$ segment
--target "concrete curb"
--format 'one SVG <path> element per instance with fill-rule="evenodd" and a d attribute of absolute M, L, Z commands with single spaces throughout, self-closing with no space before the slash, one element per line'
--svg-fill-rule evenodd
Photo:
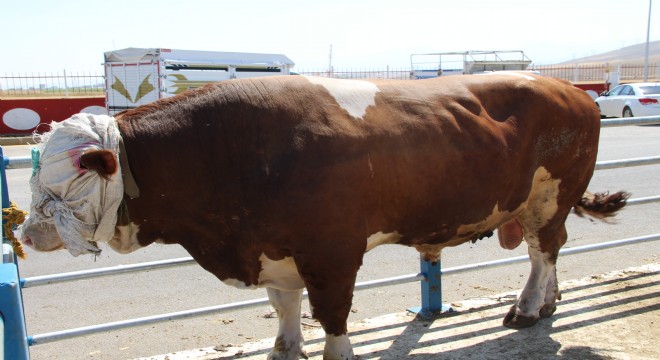
<path fill-rule="evenodd" d="M 33 145 L 37 143 L 33 138 L 32 136 L 2 136 L 4 137 L 0 137 L 0 146 L 5 146 L 26 145 Z"/>
<path fill-rule="evenodd" d="M 420 319 L 409 313 L 390 314 L 349 324 L 349 334 L 357 355 L 370 359 L 393 360 L 413 357 L 422 360 L 443 358 L 452 359 L 486 358 L 493 359 L 518 359 L 525 358 L 546 359 L 564 358 L 601 359 L 659 359 L 660 351 L 655 341 L 660 335 L 660 329 L 657 325 L 660 307 L 655 296 L 660 289 L 660 262 L 561 283 L 563 298 L 558 304 L 558 311 L 551 318 L 542 320 L 535 327 L 519 330 L 508 329 L 502 326 L 502 319 L 515 299 L 518 291 L 451 304 L 459 312 L 444 314 L 431 320 Z M 274 338 L 241 344 L 224 344 L 211 347 L 141 358 L 137 360 L 219 360 L 224 359 L 265 360 L 274 342 Z M 324 333 L 319 329 L 303 328 L 309 359 L 322 359 Z"/>

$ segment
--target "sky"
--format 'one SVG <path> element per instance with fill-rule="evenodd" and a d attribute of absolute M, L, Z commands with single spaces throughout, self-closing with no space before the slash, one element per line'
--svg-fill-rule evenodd
<path fill-rule="evenodd" d="M 646 41 L 649 0 L 374 0 L 334 0 L 330 1 L 302 0 L 176 0 L 116 0 L 108 1 L 86 0 L 1 0 L 0 21 L 3 30 L 0 39 L 0 73 L 77 72 L 102 73 L 103 52 L 131 47 L 285 54 L 296 63 L 295 71 L 325 70 L 329 67 L 331 46 L 333 69 L 410 69 L 410 54 L 476 50 L 522 50 L 536 65 L 546 65 L 618 49 Z M 655 0 L 651 14 L 650 41 L 660 40 L 660 0 Z"/>

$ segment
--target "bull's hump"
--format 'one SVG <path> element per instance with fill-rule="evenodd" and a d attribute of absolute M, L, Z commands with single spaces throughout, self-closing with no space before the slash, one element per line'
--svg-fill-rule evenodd
<path fill-rule="evenodd" d="M 368 107 L 375 105 L 376 94 L 380 91 L 376 84 L 367 81 L 359 80 L 352 80 L 336 79 L 320 77 L 305 77 L 313 84 L 323 86 L 335 100 L 341 108 L 347 111 L 349 115 L 357 119 L 363 119 L 366 113 Z"/>

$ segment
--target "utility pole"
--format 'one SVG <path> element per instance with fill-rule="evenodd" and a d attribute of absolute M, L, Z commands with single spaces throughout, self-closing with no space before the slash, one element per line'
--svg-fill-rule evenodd
<path fill-rule="evenodd" d="M 333 77 L 333 73 L 332 58 L 332 53 L 333 47 L 331 43 L 329 50 L 329 60 L 328 73 L 328 77 Z"/>
<path fill-rule="evenodd" d="M 644 82 L 648 82 L 648 76 L 649 56 L 649 52 L 650 34 L 651 18 L 652 0 L 649 0 L 648 20 L 647 27 L 647 31 L 646 46 L 645 50 L 644 71 Z"/>

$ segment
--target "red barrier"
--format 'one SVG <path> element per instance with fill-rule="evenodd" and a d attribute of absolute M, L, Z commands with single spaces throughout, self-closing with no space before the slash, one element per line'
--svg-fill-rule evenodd
<path fill-rule="evenodd" d="M 53 121 L 61 121 L 66 119 L 77 113 L 84 112 L 94 114 L 106 114 L 105 103 L 105 98 L 101 97 L 89 97 L 85 98 L 51 98 L 29 99 L 0 99 L 0 135 L 29 135 L 35 130 L 41 131 L 49 129 L 45 125 Z"/>
<path fill-rule="evenodd" d="M 575 84 L 575 86 L 584 90 L 591 90 L 599 93 L 607 91 L 609 87 L 609 84 L 602 82 L 604 83 L 597 83 L 579 84 L 581 83 Z"/>
<path fill-rule="evenodd" d="M 609 83 L 600 82 L 598 83 L 581 83 L 575 84 L 573 85 L 585 91 L 594 99 L 595 99 L 603 92 L 608 91 Z"/>

